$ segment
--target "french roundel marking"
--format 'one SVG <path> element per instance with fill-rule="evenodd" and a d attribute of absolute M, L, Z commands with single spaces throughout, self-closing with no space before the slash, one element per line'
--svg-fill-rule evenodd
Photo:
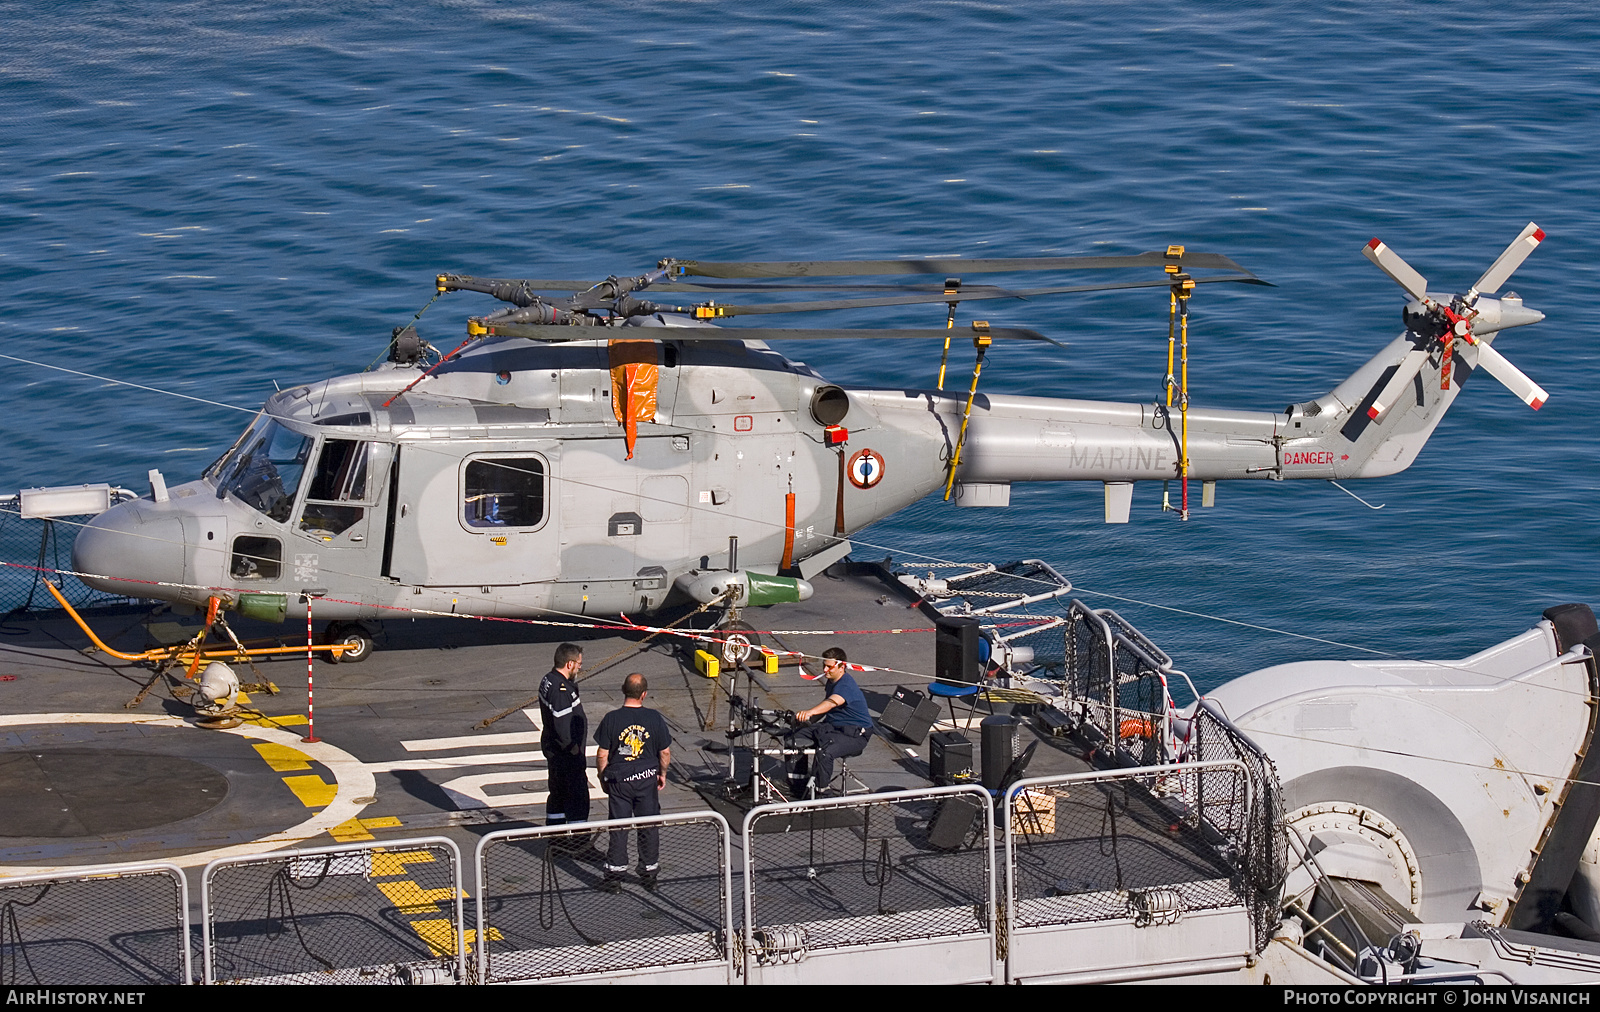
<path fill-rule="evenodd" d="M 863 449 L 854 454 L 848 462 L 847 473 L 852 484 L 859 489 L 871 489 L 879 483 L 885 472 L 885 464 L 882 455 L 871 449 Z"/>

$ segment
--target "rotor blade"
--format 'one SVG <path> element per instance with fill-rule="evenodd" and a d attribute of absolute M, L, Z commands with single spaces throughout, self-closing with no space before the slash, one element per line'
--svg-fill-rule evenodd
<path fill-rule="evenodd" d="M 546 341 L 573 341 L 611 338 L 635 340 L 690 341 L 748 341 L 882 338 L 895 339 L 943 339 L 950 336 L 969 337 L 974 333 L 970 330 L 930 329 L 806 329 L 693 327 L 606 329 L 598 333 L 596 328 L 586 327 L 486 323 L 478 325 L 489 335 L 515 337 Z M 1039 341 L 1062 347 L 1067 346 L 1036 331 L 1025 328 L 991 328 L 986 333 L 993 339 Z"/>
<path fill-rule="evenodd" d="M 1406 387 L 1410 386 L 1428 358 L 1428 351 L 1424 348 L 1413 348 L 1401 362 L 1391 378 L 1368 409 L 1369 418 L 1376 419 L 1394 405 L 1403 395 Z"/>
<path fill-rule="evenodd" d="M 778 292 L 815 293 L 838 291 L 927 292 L 943 292 L 944 285 L 886 284 L 763 284 L 755 283 L 746 285 L 684 282 L 664 283 L 650 285 L 651 292 L 737 293 Z M 587 291 L 595 287 L 596 281 L 528 279 L 486 279 L 455 275 L 439 275 L 447 279 L 446 285 L 449 290 L 463 290 L 493 294 L 493 286 L 502 285 L 531 292 L 540 291 Z M 961 290 L 964 296 L 973 292 L 996 292 L 1004 294 L 1008 290 L 992 285 L 965 285 Z M 1229 280 L 1254 278 L 1254 275 L 1196 278 L 1195 281 Z M 1246 282 L 1271 287 L 1270 282 L 1255 279 Z"/>
<path fill-rule="evenodd" d="M 1531 221 L 1526 227 L 1489 268 L 1473 287 L 1467 298 L 1469 303 L 1474 302 L 1479 294 L 1494 295 L 1510 276 L 1545 238 L 1545 232 Z"/>
<path fill-rule="evenodd" d="M 725 278 L 760 278 L 913 274 L 941 274 L 945 275 L 1024 271 L 1161 267 L 1172 264 L 1185 268 L 1218 268 L 1244 273 L 1250 273 L 1229 258 L 1219 254 L 1189 253 L 1169 257 L 1164 251 L 1152 251 L 1130 256 L 981 259 L 946 258 L 877 260 L 730 262 L 707 262 L 692 260 L 668 260 L 678 274 Z"/>
<path fill-rule="evenodd" d="M 1364 255 L 1401 286 L 1414 300 L 1426 300 L 1426 281 L 1421 275 L 1377 238 L 1373 238 L 1363 249 Z"/>
<path fill-rule="evenodd" d="M 1024 299 L 1044 295 L 1092 292 L 1151 287 L 1170 287 L 1171 280 L 1150 281 L 1017 290 L 987 288 L 962 289 L 952 295 L 911 295 L 759 305 L 719 305 L 706 308 L 704 318 L 909 305 L 975 301 L 1004 298 Z M 1226 275 L 1193 279 L 1196 283 L 1231 282 L 1271 286 L 1253 275 Z"/>
<path fill-rule="evenodd" d="M 1535 410 L 1539 410 L 1548 398 L 1548 393 L 1491 346 L 1468 335 L 1468 340 L 1477 349 L 1479 366 L 1499 381 L 1514 394 Z"/>

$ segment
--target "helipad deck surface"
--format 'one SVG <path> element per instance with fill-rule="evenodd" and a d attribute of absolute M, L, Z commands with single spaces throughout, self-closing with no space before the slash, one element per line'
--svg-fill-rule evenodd
<path fill-rule="evenodd" d="M 248 707 L 261 715 L 229 732 L 198 729 L 189 706 L 160 684 L 134 709 L 124 709 L 151 672 L 91 651 L 85 636 L 61 612 L 12 618 L 0 646 L 0 713 L 0 808 L 9 814 L 0 827 L 0 868 L 7 874 L 132 860 L 163 860 L 194 868 L 214 857 L 286 847 L 439 834 L 453 837 L 466 853 L 487 830 L 542 824 L 545 786 L 534 693 L 558 643 L 571 639 L 586 649 L 580 687 L 591 726 L 622 701 L 620 682 L 632 670 L 649 677 L 650 698 L 673 728 L 675 761 L 662 805 L 666 813 L 705 809 L 691 782 L 727 769 L 727 758 L 702 746 L 726 741 L 728 674 L 714 683 L 693 668 L 690 640 L 677 637 L 462 619 L 405 619 L 384 621 L 373 656 L 359 664 L 316 663 L 316 744 L 306 744 L 306 664 L 302 654 L 257 663 L 278 694 L 250 693 Z M 831 645 L 846 648 L 851 661 L 884 669 L 855 673 L 875 715 L 898 684 L 924 689 L 935 655 L 931 623 L 901 589 L 865 566 L 839 566 L 818 579 L 813 601 L 745 612 L 767 644 L 815 656 Z M 873 790 L 927 786 L 927 742 L 910 749 L 880 733 L 849 766 Z M 820 700 L 823 686 L 788 666 L 755 679 L 762 707 L 799 710 Z M 147 607 L 91 611 L 86 619 L 115 648 L 131 650 L 151 644 Z M 1057 742 L 1045 740 L 1030 767 L 1030 776 L 1087 769 Z M 293 645 L 298 629 L 234 623 L 242 637 L 274 635 Z M 513 713 L 481 731 L 474 725 L 509 708 Z M 593 818 L 604 818 L 604 797 L 595 789 Z M 243 682 L 256 679 L 246 665 L 236 665 Z"/>

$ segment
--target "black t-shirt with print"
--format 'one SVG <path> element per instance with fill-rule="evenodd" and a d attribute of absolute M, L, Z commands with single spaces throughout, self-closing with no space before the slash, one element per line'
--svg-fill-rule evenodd
<path fill-rule="evenodd" d="M 608 713 L 601 721 L 594 737 L 597 746 L 608 752 L 608 764 L 604 776 L 609 782 L 623 782 L 656 777 L 660 771 L 659 753 L 671 745 L 671 733 L 663 717 L 650 707 L 621 707 Z"/>

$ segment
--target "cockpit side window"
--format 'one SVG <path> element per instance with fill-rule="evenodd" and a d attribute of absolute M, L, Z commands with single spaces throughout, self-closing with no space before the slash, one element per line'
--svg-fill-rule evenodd
<path fill-rule="evenodd" d="M 534 527 L 543 521 L 545 514 L 545 464 L 535 456 L 510 458 L 481 458 L 468 460 L 464 472 L 463 518 L 469 528 L 488 529 Z"/>
<path fill-rule="evenodd" d="M 302 531 L 327 538 L 337 536 L 360 522 L 364 514 L 363 506 L 348 504 L 367 502 L 369 442 L 332 438 L 324 440 L 317 464 L 313 472 L 299 526 Z"/>
<path fill-rule="evenodd" d="M 360 441 L 340 439 L 326 439 L 308 491 L 308 498 L 321 501 L 366 501 L 368 444 Z"/>
<path fill-rule="evenodd" d="M 305 470 L 312 440 L 272 421 L 235 453 L 237 460 L 229 465 L 225 488 L 242 502 L 280 522 L 288 521 Z"/>

